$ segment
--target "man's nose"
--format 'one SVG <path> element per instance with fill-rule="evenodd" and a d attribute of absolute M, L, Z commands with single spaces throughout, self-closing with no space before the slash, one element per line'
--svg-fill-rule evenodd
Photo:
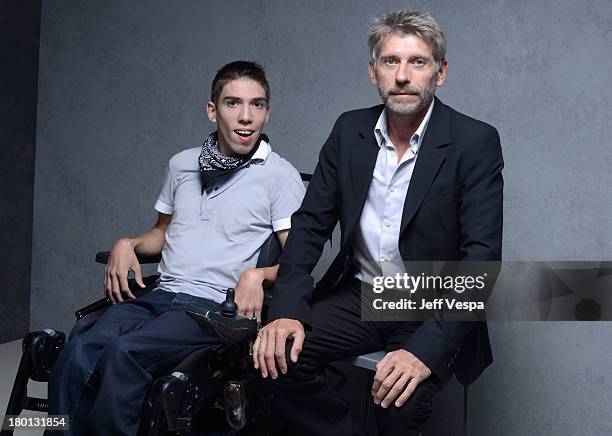
<path fill-rule="evenodd" d="M 409 84 L 411 80 L 411 74 L 410 67 L 408 63 L 401 63 L 398 67 L 396 71 L 396 73 L 395 80 L 397 85 L 402 85 Z"/>
<path fill-rule="evenodd" d="M 250 108 L 248 105 L 244 105 L 240 110 L 238 119 L 239 123 L 246 125 L 251 123 L 253 118 L 252 115 Z"/>

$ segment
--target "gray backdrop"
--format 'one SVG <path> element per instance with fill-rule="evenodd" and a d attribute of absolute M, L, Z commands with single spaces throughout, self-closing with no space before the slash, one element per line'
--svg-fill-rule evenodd
<path fill-rule="evenodd" d="M 372 17 L 385 11 L 409 6 L 432 11 L 448 36 L 449 79 L 438 95 L 454 108 L 495 125 L 501 134 L 506 164 L 504 258 L 509 259 L 576 260 L 609 259 L 612 246 L 612 209 L 608 187 L 612 181 L 608 168 L 612 165 L 610 114 L 612 55 L 612 4 L 605 0 L 581 3 L 492 1 L 432 2 L 362 1 L 308 2 L 280 1 L 243 2 L 161 1 L 45 1 L 42 8 L 32 270 L 31 328 L 71 328 L 73 310 L 101 295 L 103 267 L 93 263 L 94 252 L 109 248 L 116 238 L 144 231 L 155 222 L 154 203 L 168 158 L 181 149 L 196 146 L 211 129 L 202 110 L 216 68 L 239 57 L 257 60 L 266 66 L 272 89 L 272 111 L 268 131 L 274 148 L 303 172 L 313 170 L 319 149 L 339 112 L 378 103 L 378 96 L 367 75 L 366 29 Z M 473 387 L 472 415 L 473 434 L 611 434 L 612 381 L 608 363 L 612 356 L 610 323 L 556 323 L 491 323 L 495 363 Z"/>
<path fill-rule="evenodd" d="M 22 337 L 27 334 L 29 328 L 31 260 L 35 141 L 36 137 L 36 117 L 38 57 L 40 22 L 40 0 L 25 2 L 15 2 L 0 0 L 0 58 L 2 62 L 0 69 L 0 264 L 3 270 L 2 295 L 0 302 L 0 344 Z"/>

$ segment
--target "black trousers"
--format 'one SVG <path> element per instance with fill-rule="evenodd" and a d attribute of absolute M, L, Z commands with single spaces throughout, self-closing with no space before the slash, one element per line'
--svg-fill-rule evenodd
<path fill-rule="evenodd" d="M 288 417 L 292 435 L 332 435 L 336 436 L 363 435 L 363 430 L 352 418 L 349 407 L 325 378 L 322 368 L 328 362 L 345 360 L 351 357 L 384 349 L 389 352 L 402 348 L 421 323 L 417 322 L 361 322 L 360 299 L 360 280 L 351 278 L 342 281 L 334 290 L 313 303 L 312 331 L 306 331 L 303 349 L 296 364 L 292 364 L 289 359 L 290 342 L 287 346 L 288 371 L 286 375 L 279 374 L 279 378 L 273 382 L 276 395 L 283 413 Z M 433 375 L 420 384 L 405 404 L 399 408 L 392 404 L 387 409 L 375 405 L 378 435 L 417 435 L 432 413 L 432 399 L 441 388 L 441 382 Z"/>

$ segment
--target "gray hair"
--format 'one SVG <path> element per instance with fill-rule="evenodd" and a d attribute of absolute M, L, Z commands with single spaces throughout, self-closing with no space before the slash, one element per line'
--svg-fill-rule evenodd
<path fill-rule="evenodd" d="M 430 13 L 411 10 L 402 10 L 394 12 L 390 12 L 379 18 L 375 19 L 374 24 L 368 31 L 368 45 L 375 66 L 383 40 L 389 35 L 393 33 L 407 34 L 413 34 L 428 41 L 431 47 L 433 56 L 438 66 L 446 59 L 446 38 L 436 22 Z"/>

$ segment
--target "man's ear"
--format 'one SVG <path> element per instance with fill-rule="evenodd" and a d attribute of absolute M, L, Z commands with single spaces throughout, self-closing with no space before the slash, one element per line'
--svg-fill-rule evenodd
<path fill-rule="evenodd" d="M 266 117 L 264 123 L 264 124 L 268 122 L 270 114 L 270 108 L 269 105 L 266 111 Z"/>
<path fill-rule="evenodd" d="M 438 77 L 436 83 L 437 87 L 439 87 L 443 86 L 447 76 L 448 67 L 448 63 L 447 60 L 443 60 L 445 61 L 442 61 L 440 67 L 438 71 Z"/>
<path fill-rule="evenodd" d="M 368 69 L 371 82 L 373 85 L 377 86 L 377 77 L 375 69 L 374 63 L 371 59 L 368 64 Z"/>
<path fill-rule="evenodd" d="M 215 104 L 211 101 L 207 102 L 206 110 L 208 118 L 211 122 L 216 123 L 216 108 Z"/>

